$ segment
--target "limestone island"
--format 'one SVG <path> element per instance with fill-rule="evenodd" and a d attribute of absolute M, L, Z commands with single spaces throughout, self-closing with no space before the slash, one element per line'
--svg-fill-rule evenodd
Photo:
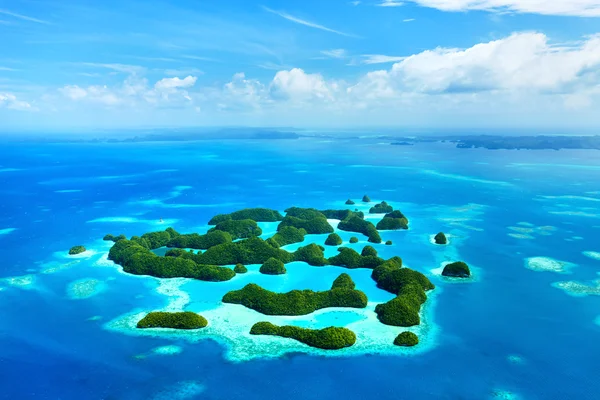
<path fill-rule="evenodd" d="M 416 346 L 419 342 L 418 336 L 415 334 L 411 332 L 407 331 L 401 333 L 396 337 L 394 341 L 394 345 L 398 346 L 407 347 L 411 347 Z"/>
<path fill-rule="evenodd" d="M 77 255 L 82 253 L 86 251 L 86 248 L 83 246 L 75 246 L 71 248 L 68 253 L 70 255 Z"/>
<path fill-rule="evenodd" d="M 369 213 L 372 214 L 384 214 L 393 212 L 393 207 L 388 204 L 387 202 L 383 201 L 381 203 L 374 205 L 376 206 L 371 207 Z"/>
<path fill-rule="evenodd" d="M 200 315 L 193 312 L 150 312 L 137 323 L 137 328 L 143 329 L 150 328 L 166 328 L 187 330 L 198 329 L 206 327 L 208 323 L 206 319 Z"/>
<path fill-rule="evenodd" d="M 349 199 L 344 203 L 347 205 L 355 205 L 355 202 L 353 200 Z"/>
<path fill-rule="evenodd" d="M 225 303 L 239 304 L 266 315 L 293 316 L 310 314 L 320 309 L 332 307 L 363 308 L 367 306 L 367 296 L 361 291 L 355 290 L 355 285 L 349 275 L 343 273 L 334 282 L 331 289 L 327 291 L 317 292 L 310 290 L 295 290 L 285 293 L 276 293 L 262 288 L 255 284 L 248 284 L 243 289 L 229 292 L 221 299 Z"/>
<path fill-rule="evenodd" d="M 446 277 L 463 278 L 467 278 L 471 276 L 470 270 L 467 264 L 463 262 L 454 262 L 445 266 L 443 270 L 442 275 Z"/>
<path fill-rule="evenodd" d="M 331 233 L 327 238 L 325 242 L 325 245 L 330 246 L 338 246 L 342 244 L 343 243 L 342 239 L 338 234 L 334 233 Z"/>
<path fill-rule="evenodd" d="M 356 340 L 356 335 L 350 330 L 346 328 L 334 327 L 330 327 L 318 330 L 309 329 L 292 326 L 278 326 L 268 322 L 258 322 L 251 327 L 250 334 L 255 335 L 268 335 L 294 339 L 311 347 L 327 350 L 337 350 L 355 345 Z"/>
<path fill-rule="evenodd" d="M 371 200 L 369 196 L 365 195 L 364 195 L 362 199 L 363 202 L 367 203 L 371 202 Z"/>
<path fill-rule="evenodd" d="M 389 204 L 382 202 L 373 207 L 376 211 L 387 212 L 377 226 L 366 219 L 361 211 L 291 207 L 281 212 L 264 208 L 252 208 L 215 216 L 208 222 L 212 227 L 206 233 L 180 233 L 172 228 L 130 237 L 108 234 L 103 239 L 114 242 L 108 254 L 108 259 L 121 266 L 125 273 L 163 278 L 187 278 L 210 282 L 224 282 L 249 271 L 246 265 L 260 265 L 260 272 L 281 280 L 280 275 L 288 273 L 285 265 L 294 262 L 302 262 L 315 267 L 335 266 L 350 269 L 369 269 L 377 287 L 394 295 L 393 300 L 375 305 L 374 310 L 380 322 L 391 327 L 407 327 L 419 325 L 421 321 L 421 308 L 434 286 L 425 275 L 403 266 L 401 257 L 385 259 L 379 256 L 377 248 L 382 242 L 378 229 L 408 229 L 408 218 L 398 210 L 389 212 Z M 343 273 L 334 280 L 329 291 L 295 290 L 285 293 L 272 292 L 251 282 L 239 290 L 228 291 L 222 299 L 222 303 L 236 305 L 270 316 L 304 316 L 328 308 L 346 308 L 362 315 L 369 310 L 367 296 L 357 288 L 350 275 Z M 349 329 L 333 327 L 317 330 L 286 326 L 278 326 L 253 320 L 252 335 L 272 335 L 292 338 L 313 347 L 324 349 L 339 349 L 354 345 L 357 336 Z M 202 316 L 191 312 L 151 312 L 140 320 L 132 323 L 139 328 L 199 329 L 206 326 L 207 322 Z M 338 220 L 337 230 L 363 234 L 371 244 L 363 247 L 360 251 L 347 247 L 339 247 L 335 256 L 325 257 L 325 247 L 314 243 L 302 245 L 308 235 L 327 234 L 326 245 L 339 246 L 344 242 L 328 220 Z M 268 238 L 263 238 L 259 222 L 278 222 L 276 233 Z M 362 337 L 378 331 L 370 328 L 364 332 L 359 324 L 356 329 Z M 217 317 L 214 324 L 220 324 L 218 310 L 210 310 L 210 318 Z M 359 243 L 358 237 L 352 236 L 350 243 Z M 367 348 L 369 344 L 360 342 L 360 349 Z M 297 244 L 291 252 L 285 246 Z M 229 331 L 219 326 L 219 334 Z M 386 342 L 392 347 L 392 341 L 388 335 Z M 156 250 L 166 248 L 164 255 Z M 236 346 L 241 346 L 243 342 L 236 341 Z M 365 195 L 365 202 L 372 201 Z M 411 339 L 402 343 L 415 342 Z"/>
<path fill-rule="evenodd" d="M 435 235 L 434 240 L 436 244 L 441 245 L 445 245 L 448 243 L 446 235 L 442 232 L 439 232 L 439 233 Z"/>

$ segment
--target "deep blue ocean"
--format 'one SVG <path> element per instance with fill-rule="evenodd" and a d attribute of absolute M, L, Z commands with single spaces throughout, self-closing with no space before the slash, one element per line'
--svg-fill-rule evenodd
<path fill-rule="evenodd" d="M 94 144 L 3 144 L 0 148 L 0 395 L 4 399 L 233 399 L 525 399 L 600 399 L 600 261 L 583 253 L 600 251 L 600 154 L 596 151 L 496 151 L 481 149 L 457 149 L 450 142 L 397 146 L 372 138 L 337 140 L 306 138 L 295 140 L 210 141 Z M 444 256 L 428 242 L 426 235 L 449 231 L 461 259 L 474 267 L 476 280 L 458 284 L 431 276 L 437 288 L 431 321 L 438 329 L 424 352 L 338 357 L 293 353 L 279 358 L 234 362 L 225 357 L 226 345 L 213 340 L 198 341 L 129 335 L 105 328 L 107 323 L 140 307 L 162 307 L 165 302 L 151 279 L 129 276 L 94 262 L 109 248 L 101 239 L 106 233 L 136 235 L 166 227 L 157 223 L 161 219 L 181 232 L 202 231 L 213 215 L 248 207 L 266 207 L 281 210 L 291 206 L 329 208 L 349 198 L 360 199 L 364 195 L 398 204 L 411 222 L 411 231 L 388 234 L 395 244 L 381 249 L 384 256 L 400 255 L 408 266 L 430 275 Z M 72 281 L 95 278 L 104 290 L 88 298 L 74 298 L 68 295 Z M 565 262 L 564 272 L 526 269 L 527 259 L 533 257 Z M 71 265 L 66 251 L 79 243 L 98 253 Z M 589 288 L 577 297 L 552 285 L 573 280 Z M 181 353 L 157 356 L 151 349 L 171 345 L 179 346 Z M 201 301 L 201 293 L 195 293 L 190 307 Z M 319 272 L 309 285 L 328 285 L 318 280 Z"/>

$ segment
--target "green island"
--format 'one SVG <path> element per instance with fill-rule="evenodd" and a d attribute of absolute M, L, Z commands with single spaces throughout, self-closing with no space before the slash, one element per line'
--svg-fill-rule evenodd
<path fill-rule="evenodd" d="M 439 232 L 439 233 L 435 235 L 434 240 L 436 244 L 441 245 L 445 245 L 448 243 L 446 235 L 442 232 Z"/>
<path fill-rule="evenodd" d="M 362 201 L 367 203 L 371 202 L 371 200 L 369 196 L 368 195 L 364 195 L 362 199 Z"/>
<path fill-rule="evenodd" d="M 376 245 L 383 243 L 377 229 L 408 229 L 408 219 L 398 210 L 389 212 L 389 205 L 383 201 L 370 209 L 382 213 L 387 212 L 377 226 L 366 220 L 363 212 L 347 210 L 323 210 L 295 207 L 287 208 L 283 216 L 279 211 L 262 208 L 252 208 L 215 216 L 208 223 L 213 226 L 206 234 L 193 233 L 181 234 L 172 228 L 131 237 L 107 235 L 103 239 L 114 242 L 107 257 L 122 267 L 124 272 L 161 278 L 189 278 L 212 282 L 229 281 L 237 275 L 247 273 L 246 265 L 261 265 L 259 272 L 270 275 L 286 274 L 286 263 L 303 262 L 315 267 L 335 266 L 351 269 L 372 269 L 371 277 L 379 288 L 395 295 L 394 299 L 376 306 L 375 312 L 379 321 L 385 325 L 407 327 L 420 324 L 421 307 L 427 299 L 427 292 L 434 289 L 434 285 L 422 273 L 403 267 L 402 259 L 396 256 L 386 260 L 378 256 Z M 239 290 L 229 291 L 222 299 L 223 303 L 238 304 L 266 315 L 297 316 L 310 314 L 320 309 L 333 307 L 366 308 L 368 299 L 365 294 L 355 288 L 355 284 L 348 274 L 340 274 L 329 291 L 295 290 L 285 293 L 272 292 L 252 283 Z M 311 330 L 260 323 L 253 327 L 254 334 L 269 334 L 293 338 L 314 347 L 325 348 L 341 348 L 354 344 L 355 334 L 343 328 L 328 328 L 321 330 Z M 335 256 L 326 258 L 324 246 L 313 243 L 298 247 L 293 251 L 287 251 L 282 247 L 296 243 L 302 243 L 309 234 L 328 234 L 325 246 L 340 246 L 343 242 L 328 220 L 339 220 L 338 228 L 343 231 L 362 233 L 372 245 L 364 246 L 360 252 L 347 247 L 339 247 Z M 202 325 L 199 315 L 194 313 L 150 313 L 139 322 L 138 327 L 158 327 L 195 326 L 181 329 L 196 329 Z M 465 263 L 453 263 L 444 268 L 444 275 L 463 277 L 469 272 Z M 263 240 L 258 222 L 278 222 L 277 231 L 272 237 Z M 404 332 L 394 343 L 403 346 L 419 341 Z M 161 248 L 169 248 L 163 257 L 154 252 Z M 335 344 L 324 344 L 334 337 L 338 338 Z M 349 243 L 358 243 L 359 239 L 353 235 Z M 365 195 L 365 202 L 372 201 Z"/>
<path fill-rule="evenodd" d="M 148 328 L 166 328 L 187 330 L 205 328 L 208 324 L 207 320 L 199 314 L 192 312 L 186 311 L 184 312 L 150 312 L 137 323 L 137 328 L 145 329 Z"/>
<path fill-rule="evenodd" d="M 393 207 L 383 200 L 381 203 L 375 205 L 375 206 L 371 207 L 369 213 L 372 214 L 385 214 L 393 212 Z"/>
<path fill-rule="evenodd" d="M 418 336 L 415 334 L 411 332 L 407 331 L 401 333 L 396 337 L 394 341 L 394 345 L 398 346 L 407 347 L 411 347 L 416 346 L 419 342 Z"/>
<path fill-rule="evenodd" d="M 275 258 L 270 258 L 260 267 L 259 272 L 263 274 L 270 275 L 281 275 L 286 273 L 285 264 L 281 261 Z"/>
<path fill-rule="evenodd" d="M 397 296 L 386 303 L 378 304 L 375 309 L 378 319 L 385 325 L 408 327 L 420 324 L 420 310 L 423 303 L 427 300 L 427 296 L 426 292 L 434 289 L 434 286 L 425 275 L 417 271 L 402 267 L 402 261 L 399 257 L 395 257 L 377 266 L 372 273 L 372 279 L 376 282 L 378 287 L 391 293 Z"/>
<path fill-rule="evenodd" d="M 330 246 L 338 246 L 342 244 L 343 243 L 342 239 L 338 234 L 334 233 L 331 233 L 327 238 L 325 242 L 325 245 Z"/>
<path fill-rule="evenodd" d="M 85 247 L 80 245 L 81 246 L 75 246 L 70 249 L 68 253 L 70 255 L 75 255 L 80 254 L 86 251 L 86 249 Z"/>
<path fill-rule="evenodd" d="M 278 211 L 264 208 L 250 208 L 248 209 L 241 210 L 228 214 L 220 214 L 215 216 L 209 221 L 209 225 L 217 225 L 218 223 L 230 220 L 253 220 L 257 222 L 275 222 L 280 221 L 284 218 Z"/>
<path fill-rule="evenodd" d="M 247 267 L 242 264 L 238 263 L 239 264 L 236 264 L 234 268 L 234 272 L 237 274 L 244 274 L 248 272 L 248 271 Z"/>
<path fill-rule="evenodd" d="M 393 245 L 393 241 L 389 240 L 385 242 L 385 245 L 389 246 Z"/>
<path fill-rule="evenodd" d="M 344 203 L 347 205 L 355 205 L 355 202 L 353 200 L 349 199 Z"/>
<path fill-rule="evenodd" d="M 462 262 L 454 262 L 445 266 L 443 270 L 442 275 L 446 277 L 463 278 L 467 278 L 471 276 L 470 269 L 466 263 Z"/>
<path fill-rule="evenodd" d="M 403 213 L 398 210 L 396 210 L 389 213 L 387 213 L 381 221 L 379 221 L 376 227 L 379 230 L 398 230 L 402 229 L 404 230 L 408 229 L 408 220 Z"/>
<path fill-rule="evenodd" d="M 334 327 L 330 327 L 318 330 L 309 329 L 292 326 L 278 326 L 268 322 L 258 322 L 251 327 L 250 334 L 255 335 L 268 335 L 294 339 L 311 347 L 327 350 L 337 350 L 352 346 L 356 341 L 356 335 L 350 330 L 346 328 Z"/>
<path fill-rule="evenodd" d="M 293 316 L 310 314 L 320 309 L 333 307 L 354 308 L 365 308 L 367 304 L 367 296 L 361 291 L 355 290 L 355 285 L 349 275 L 343 273 L 334 282 L 330 290 L 318 292 L 310 290 L 295 290 L 285 293 L 274 293 L 255 284 L 249 284 L 240 290 L 228 292 L 222 299 L 223 303 L 238 304 L 266 315 Z"/>

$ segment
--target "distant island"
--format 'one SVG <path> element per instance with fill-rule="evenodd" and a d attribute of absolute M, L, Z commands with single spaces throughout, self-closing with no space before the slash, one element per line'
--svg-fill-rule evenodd
<path fill-rule="evenodd" d="M 331 210 L 294 207 L 286 209 L 284 213 L 266 208 L 250 208 L 215 216 L 208 221 L 212 227 L 205 233 L 180 233 L 171 228 L 128 238 L 123 235 L 106 234 L 104 240 L 114 242 L 108 254 L 109 259 L 122 266 L 124 272 L 161 278 L 189 278 L 212 282 L 224 282 L 248 272 L 247 264 L 260 265 L 259 273 L 276 276 L 292 273 L 294 268 L 287 269 L 286 265 L 293 262 L 303 262 L 316 267 L 335 266 L 350 269 L 370 269 L 372 278 L 379 288 L 393 294 L 394 298 L 375 307 L 375 313 L 380 322 L 388 326 L 409 327 L 419 325 L 421 308 L 427 299 L 427 293 L 436 287 L 420 272 L 404 267 L 400 257 L 380 258 L 375 246 L 383 242 L 378 229 L 408 229 L 408 217 L 384 201 L 370 207 L 370 213 L 382 215 L 383 224 L 374 225 L 366 220 L 363 212 L 349 209 Z M 227 292 L 222 299 L 222 303 L 242 306 L 269 316 L 293 316 L 308 315 L 325 308 L 365 309 L 369 303 L 366 294 L 358 289 L 349 274 L 342 273 L 334 281 L 328 291 L 294 290 L 283 294 L 267 290 L 254 283 L 249 283 L 241 289 Z M 356 340 L 355 333 L 344 327 L 332 327 L 316 330 L 287 326 L 277 326 L 267 322 L 258 322 L 252 328 L 250 334 L 277 336 L 296 340 L 316 348 L 334 350 L 352 346 Z M 199 329 L 207 326 L 208 321 L 196 313 L 153 311 L 137 322 L 137 328 Z M 360 233 L 371 245 L 365 245 L 360 252 L 352 248 L 342 246 L 343 241 L 330 224 L 331 219 L 339 220 L 338 230 Z M 326 258 L 324 246 L 313 243 L 298 247 L 292 252 L 282 248 L 287 245 L 304 242 L 306 235 L 327 234 L 326 246 L 337 246 L 337 254 Z M 414 333 L 404 332 L 389 345 L 414 346 L 419 342 Z M 278 226 L 275 234 L 267 238 L 262 237 L 261 222 L 277 222 Z M 155 250 L 167 247 L 164 256 L 158 255 Z M 362 200 L 365 204 L 372 201 L 366 194 Z M 358 238 L 352 236 L 351 243 L 358 243 Z"/>
<path fill-rule="evenodd" d="M 404 146 L 408 144 L 439 142 L 446 142 L 455 143 L 457 148 L 462 149 L 479 148 L 483 148 L 491 150 L 550 150 L 573 149 L 579 149 L 600 150 L 600 136 L 568 136 L 564 135 L 558 136 L 543 135 L 535 136 L 511 136 L 489 135 L 435 136 L 431 136 L 425 135 L 412 138 L 398 137 L 391 144 L 397 146 Z"/>

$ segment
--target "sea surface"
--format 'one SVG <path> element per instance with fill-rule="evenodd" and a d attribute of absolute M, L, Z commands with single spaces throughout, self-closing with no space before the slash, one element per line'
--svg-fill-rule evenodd
<path fill-rule="evenodd" d="M 358 139 L 303 138 L 298 140 L 213 141 L 92 144 L 2 144 L 0 157 L 0 399 L 247 399 L 579 399 L 599 399 L 600 393 L 600 153 L 596 151 L 493 151 L 482 149 L 456 149 L 452 143 L 426 143 L 413 146 L 392 146 L 386 141 L 365 137 Z M 267 207 L 283 211 L 288 207 L 343 208 L 346 198 L 360 200 L 365 193 L 375 201 L 387 200 L 411 219 L 408 232 L 382 232 L 383 240 L 393 240 L 393 246 L 376 246 L 382 257 L 401 256 L 407 266 L 427 274 L 437 287 L 427 303 L 422 343 L 414 349 L 374 349 L 334 356 L 318 353 L 295 343 L 290 350 L 269 354 L 269 347 L 246 353 L 226 336 L 193 341 L 183 335 L 140 335 L 118 323 L 135 312 L 172 307 L 201 312 L 218 308 L 221 294 L 255 280 L 271 290 L 326 289 L 343 269 L 296 266 L 283 277 L 268 279 L 255 272 L 226 283 L 183 282 L 169 293 L 156 278 L 130 276 L 104 259 L 111 244 L 101 240 L 106 233 L 137 235 L 171 226 L 181 232 L 204 232 L 212 215 L 249 207 Z M 307 327 L 353 324 L 360 316 L 334 311 L 290 322 Z M 460 260 L 472 266 L 473 278 L 465 282 L 448 281 L 438 276 L 442 263 Z M 391 297 L 375 288 L 368 271 L 350 271 L 359 289 L 364 290 L 372 301 L 383 302 Z M 443 249 L 430 243 L 430 234 L 448 232 L 451 243 Z M 68 248 L 84 244 L 89 251 L 79 256 L 67 256 Z M 324 236 L 309 239 L 318 243 Z"/>

